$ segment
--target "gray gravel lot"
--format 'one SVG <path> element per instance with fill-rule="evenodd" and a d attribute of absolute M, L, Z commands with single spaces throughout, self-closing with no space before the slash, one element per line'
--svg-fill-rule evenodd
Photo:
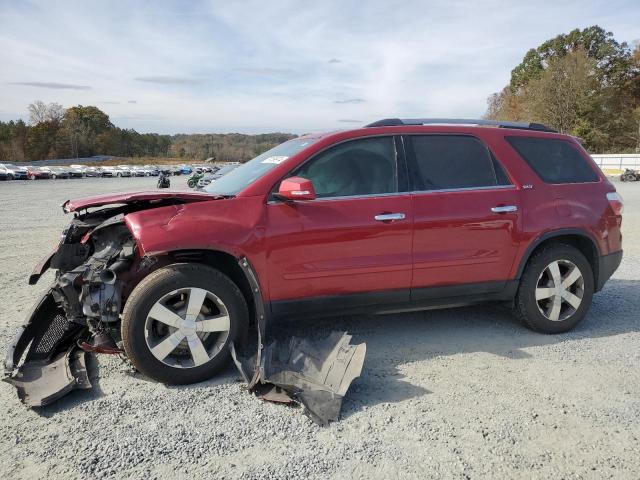
<path fill-rule="evenodd" d="M 344 402 L 342 420 L 324 429 L 315 425 L 296 408 L 263 403 L 247 393 L 232 366 L 217 379 L 192 386 L 166 387 L 134 373 L 116 357 L 100 356 L 100 383 L 92 392 L 75 392 L 55 405 L 36 412 L 21 406 L 11 385 L 0 383 L 0 479 L 125 478 L 506 478 L 640 478 L 640 185 L 616 184 L 626 201 L 624 225 L 626 254 L 621 267 L 595 300 L 587 319 L 573 332 L 553 337 L 532 333 L 515 322 L 504 307 L 487 306 L 374 317 L 334 318 L 305 328 L 313 334 L 341 328 L 353 334 L 355 342 L 367 341 L 368 352 L 362 376 L 354 382 Z M 0 182 L 0 301 L 0 344 L 3 351 L 37 296 L 53 278 L 50 272 L 35 288 L 27 286 L 27 276 L 36 262 L 53 247 L 68 219 L 58 206 L 67 198 L 116 191 L 155 188 L 156 178 Z M 187 179 L 177 176 L 171 183 L 182 187 Z"/>

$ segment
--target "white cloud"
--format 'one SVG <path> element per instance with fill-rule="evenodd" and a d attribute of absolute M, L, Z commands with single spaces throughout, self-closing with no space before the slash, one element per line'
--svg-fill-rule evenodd
<path fill-rule="evenodd" d="M 0 1 L 0 92 L 1 118 L 25 117 L 27 104 L 36 99 L 65 104 L 99 104 L 119 125 L 144 131 L 176 132 L 203 131 L 308 131 L 343 127 L 354 119 L 370 122 L 379 118 L 398 116 L 477 117 L 484 113 L 487 97 L 507 83 L 511 71 L 528 49 L 561 32 L 596 24 L 614 32 L 619 41 L 637 38 L 638 2 L 610 2 L 594 5 L 576 1 L 522 3 L 494 1 L 381 1 L 363 2 L 339 0 L 306 4 L 302 9 L 297 2 L 178 2 L 72 1 L 56 4 L 43 0 L 30 3 Z"/>

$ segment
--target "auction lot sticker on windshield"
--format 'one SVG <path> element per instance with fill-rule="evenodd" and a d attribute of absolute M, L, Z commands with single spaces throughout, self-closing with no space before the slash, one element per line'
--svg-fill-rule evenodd
<path fill-rule="evenodd" d="M 261 163 L 270 164 L 279 164 L 286 160 L 286 159 L 290 157 L 287 156 L 271 156 L 262 161 Z"/>

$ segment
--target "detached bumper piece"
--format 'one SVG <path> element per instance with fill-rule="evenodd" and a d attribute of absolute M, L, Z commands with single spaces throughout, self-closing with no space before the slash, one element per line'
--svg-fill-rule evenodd
<path fill-rule="evenodd" d="M 298 402 L 304 405 L 306 414 L 315 422 L 322 425 L 338 420 L 343 399 L 352 381 L 360 376 L 366 352 L 366 344 L 351 345 L 351 336 L 342 332 L 334 332 L 325 338 L 316 340 L 294 337 L 279 341 L 275 341 L 249 357 L 237 354 L 232 348 L 233 359 L 248 385 L 249 389 L 262 399 L 279 403 Z"/>
<path fill-rule="evenodd" d="M 87 330 L 84 326 L 69 322 L 63 312 L 57 305 L 50 290 L 39 301 L 29 315 L 27 320 L 10 346 L 5 361 L 5 381 L 15 386 L 21 401 L 27 406 L 38 407 L 48 405 L 75 389 L 83 389 L 92 388 L 87 370 L 87 353 L 76 346 L 77 339 L 85 336 Z"/>

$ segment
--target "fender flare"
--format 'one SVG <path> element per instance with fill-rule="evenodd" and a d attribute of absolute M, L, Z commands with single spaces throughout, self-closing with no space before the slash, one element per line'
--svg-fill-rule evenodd
<path fill-rule="evenodd" d="M 256 321 L 264 327 L 269 320 L 270 316 L 270 311 L 263 296 L 263 292 L 260 286 L 257 273 L 251 262 L 245 254 L 236 255 L 229 249 L 222 247 L 214 246 L 216 247 L 209 246 L 206 248 L 195 248 L 185 249 L 185 251 L 208 252 L 219 252 L 234 258 L 246 280 L 251 290 L 251 295 L 254 302 Z M 171 255 L 177 252 L 182 252 L 180 250 L 176 251 L 162 252 L 147 252 L 140 260 L 162 257 L 166 255 Z"/>
<path fill-rule="evenodd" d="M 595 255 L 595 261 L 592 266 L 594 275 L 594 280 L 598 278 L 598 260 L 601 255 L 600 250 L 596 241 L 590 233 L 582 229 L 577 229 L 570 228 L 566 229 L 560 229 L 547 232 L 535 238 L 528 246 L 520 261 L 515 279 L 520 279 L 526 265 L 535 249 L 544 242 L 550 239 L 569 235 L 578 236 L 588 240 L 592 247 Z"/>

